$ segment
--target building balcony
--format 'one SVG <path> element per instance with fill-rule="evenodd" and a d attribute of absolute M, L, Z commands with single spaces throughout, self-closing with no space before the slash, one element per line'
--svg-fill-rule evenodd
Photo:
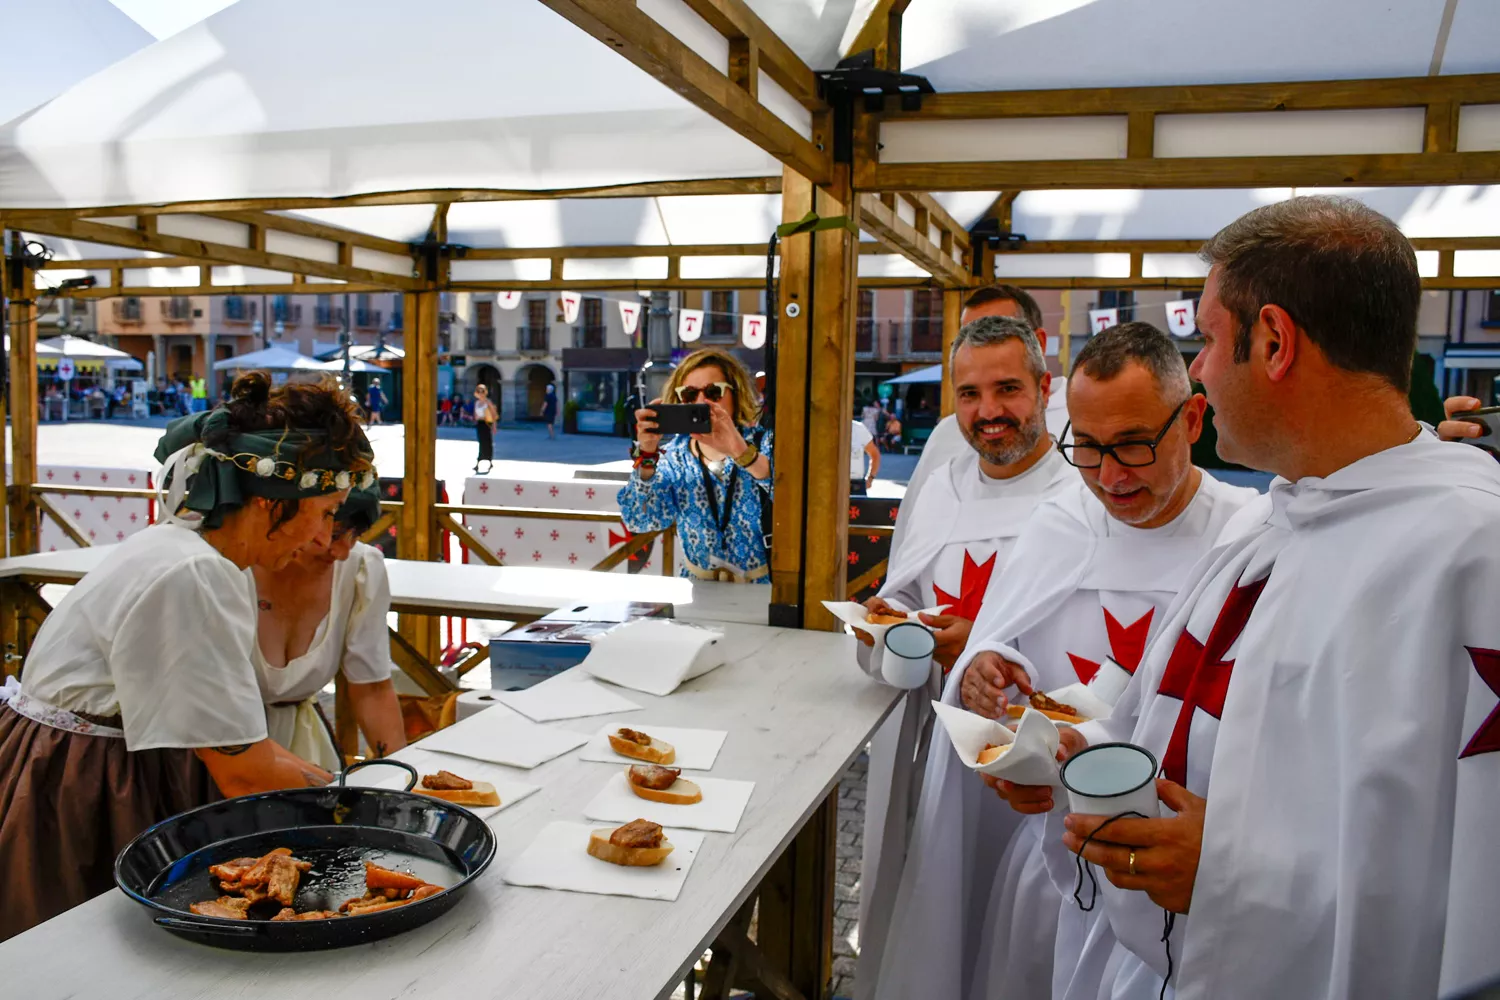
<path fill-rule="evenodd" d="M 174 296 L 159 303 L 160 314 L 163 321 L 178 323 L 192 322 L 193 311 L 190 299 L 184 296 Z"/>
<path fill-rule="evenodd" d="M 906 321 L 890 321 L 892 347 L 896 356 L 941 360 L 942 342 L 942 317 L 920 317 Z"/>
<path fill-rule="evenodd" d="M 578 348 L 600 349 L 605 347 L 606 339 L 606 327 L 601 324 L 598 325 L 583 325 L 574 327 L 573 334 L 573 347 Z"/>
<path fill-rule="evenodd" d="M 873 355 L 876 349 L 875 340 L 875 320 L 871 318 L 857 318 L 855 328 L 855 336 L 856 340 L 855 351 L 857 355 Z"/>
<path fill-rule="evenodd" d="M 526 327 L 517 327 L 517 351 L 523 354 L 550 355 L 550 332 L 548 328 Z"/>
<path fill-rule="evenodd" d="M 142 305 L 140 299 L 136 297 L 127 297 L 127 298 L 113 302 L 113 315 L 116 322 L 123 323 L 141 323 L 143 318 L 142 313 Z"/>
<path fill-rule="evenodd" d="M 367 309 L 356 309 L 354 315 L 354 323 L 356 327 L 367 329 L 378 328 L 381 322 L 382 314 L 381 310 Z"/>
<path fill-rule="evenodd" d="M 495 350 L 496 332 L 494 326 L 470 328 L 467 333 L 465 344 L 468 352 L 482 354 L 493 354 Z"/>
<path fill-rule="evenodd" d="M 224 301 L 224 318 L 226 322 L 248 323 L 255 318 L 257 311 L 257 303 L 242 296 L 232 295 L 226 297 Z"/>
<path fill-rule="evenodd" d="M 342 308 L 318 306 L 314 311 L 314 324 L 319 327 L 327 328 L 342 327 L 345 321 L 345 314 Z M 251 313 L 253 317 L 253 307 Z"/>

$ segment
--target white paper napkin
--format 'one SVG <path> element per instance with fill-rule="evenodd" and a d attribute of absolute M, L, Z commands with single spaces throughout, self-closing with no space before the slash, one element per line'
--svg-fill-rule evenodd
<path fill-rule="evenodd" d="M 420 775 L 434 774 L 442 769 L 473 781 L 491 782 L 501 799 L 501 805 L 492 807 L 464 806 L 485 820 L 538 791 L 540 786 L 516 780 L 501 766 L 488 762 L 442 753 L 432 752 L 416 746 L 406 748 L 392 755 L 393 759 L 412 765 Z M 363 778 L 370 787 L 403 789 L 410 778 L 405 772 L 394 768 L 370 767 L 351 775 L 350 784 L 360 785 Z"/>
<path fill-rule="evenodd" d="M 594 676 L 618 685 L 662 697 L 669 695 L 683 682 L 706 673 L 724 662 L 722 632 L 663 619 L 648 618 L 634 620 L 592 639 L 592 649 L 580 667 Z"/>
<path fill-rule="evenodd" d="M 559 720 L 617 713 L 642 709 L 641 705 L 589 679 L 587 675 L 575 670 L 571 670 L 524 690 L 512 692 L 500 692 L 495 695 L 497 700 L 539 723 Z"/>
<path fill-rule="evenodd" d="M 868 613 L 863 605 L 857 602 L 846 602 L 822 601 L 823 606 L 836 617 L 852 628 L 856 628 L 869 634 L 879 642 L 891 624 L 871 623 L 867 620 Z M 907 620 L 919 625 L 923 624 L 917 616 L 922 614 L 931 615 L 940 614 L 949 605 L 942 605 L 915 610 L 908 613 Z"/>
<path fill-rule="evenodd" d="M 502 706 L 495 706 L 465 721 L 434 733 L 420 742 L 420 749 L 447 753 L 526 769 L 530 769 L 586 743 L 589 738 L 583 734 L 537 724 Z"/>
<path fill-rule="evenodd" d="M 583 809 L 588 818 L 620 823 L 642 817 L 665 826 L 730 833 L 735 832 L 754 788 L 755 782 L 699 777 L 689 778 L 701 787 L 703 798 L 701 802 L 688 805 L 658 803 L 641 798 L 632 792 L 623 769 L 613 775 L 597 795 Z"/>
<path fill-rule="evenodd" d="M 526 850 L 511 863 L 501 877 L 509 884 L 609 895 L 619 895 L 668 901 L 677 899 L 696 855 L 701 847 L 705 835 L 691 830 L 665 830 L 666 838 L 676 848 L 660 865 L 646 867 L 626 867 L 599 860 L 586 852 L 592 830 L 605 828 L 605 824 L 589 824 L 558 821 L 547 825 Z"/>
<path fill-rule="evenodd" d="M 934 701 L 933 706 L 961 761 L 972 770 L 1026 785 L 1050 785 L 1061 788 L 1056 754 L 1059 742 L 1057 727 L 1040 712 L 1027 708 L 1014 732 L 1002 724 L 954 706 Z M 986 745 L 1011 745 L 1011 749 L 989 764 L 980 766 L 976 758 Z"/>
<path fill-rule="evenodd" d="M 1076 682 L 1046 693 L 1054 700 L 1078 709 L 1079 713 L 1088 720 L 1104 719 L 1110 716 L 1113 706 L 1098 695 L 1092 688 L 1080 682 Z"/>
<path fill-rule="evenodd" d="M 710 770 L 727 736 L 727 731 L 657 726 L 632 720 L 628 726 L 672 745 L 676 752 L 674 761 L 669 766 L 692 770 Z M 616 753 L 611 747 L 607 737 L 620 727 L 612 722 L 598 730 L 581 752 L 579 757 L 584 760 L 611 763 L 641 762 Z"/>

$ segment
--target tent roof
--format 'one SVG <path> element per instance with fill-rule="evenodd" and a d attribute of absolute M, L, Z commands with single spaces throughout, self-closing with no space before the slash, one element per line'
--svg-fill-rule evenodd
<path fill-rule="evenodd" d="M 1443 34 L 1444 3 L 1433 0 L 1385 0 L 1376 12 L 1365 0 L 1113 0 L 913 0 L 902 20 L 902 62 L 904 71 L 926 75 L 940 92 L 1353 79 L 1494 71 L 1494 40 L 1500 36 L 1500 7 L 1491 0 L 1455 0 L 1451 32 Z"/>
<path fill-rule="evenodd" d="M 280 370 L 322 370 L 322 364 L 316 360 L 289 348 L 278 345 L 219 361 L 214 364 L 214 371 L 263 369 Z"/>
<path fill-rule="evenodd" d="M 33 113 L 0 128 L 0 183 L 6 207 L 50 208 L 234 198 L 317 197 L 427 188 L 552 189 L 644 182 L 779 175 L 778 161 L 535 0 L 449 0 L 436 9 L 399 0 L 365 0 L 353 15 L 345 4 L 299 0 L 245 0 L 98 73 Z M 477 42 L 467 54 L 444 41 L 451 34 Z"/>
<path fill-rule="evenodd" d="M 39 348 L 44 347 L 49 349 L 38 353 L 57 354 L 83 360 L 135 360 L 128 353 L 85 339 L 68 335 L 38 341 Z"/>
<path fill-rule="evenodd" d="M 0 89 L 0 121 L 7 121 L 46 101 L 98 71 L 153 42 L 152 36 L 107 0 L 50 0 L 42 4 L 29 0 L 0 0 L 0 24 L 4 24 L 5 45 L 0 57 L 0 71 L 6 83 Z"/>

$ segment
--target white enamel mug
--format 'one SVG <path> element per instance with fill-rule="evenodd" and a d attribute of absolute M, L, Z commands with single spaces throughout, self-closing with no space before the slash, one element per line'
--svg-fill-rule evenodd
<path fill-rule="evenodd" d="M 1155 783 L 1158 766 L 1156 759 L 1148 750 L 1129 743 L 1104 743 L 1089 747 L 1070 758 L 1061 768 L 1061 781 L 1068 792 L 1070 809 L 1074 813 L 1110 816 L 1134 811 L 1148 818 L 1160 817 L 1160 812 Z"/>
<path fill-rule="evenodd" d="M 936 644 L 933 633 L 920 623 L 913 621 L 890 626 L 885 632 L 883 639 L 883 651 L 880 662 L 881 675 L 888 684 L 903 689 L 914 689 L 924 686 L 931 676 L 932 658 Z"/>

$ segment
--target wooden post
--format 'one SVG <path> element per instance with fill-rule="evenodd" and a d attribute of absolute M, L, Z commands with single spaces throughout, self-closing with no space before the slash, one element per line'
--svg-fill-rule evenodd
<path fill-rule="evenodd" d="M 408 293 L 404 296 L 403 424 L 405 435 L 405 461 L 400 525 L 398 533 L 398 552 L 401 559 L 430 561 L 440 557 L 434 514 L 436 495 L 436 415 L 438 319 L 440 292 L 433 290 Z M 402 614 L 399 631 L 411 646 L 431 661 L 439 655 L 437 621 L 430 616 Z"/>
<path fill-rule="evenodd" d="M 8 299 L 8 334 L 10 338 L 9 374 L 10 380 L 9 406 L 12 446 L 12 486 L 9 496 L 9 555 L 32 554 L 38 547 L 38 515 L 31 499 L 31 487 L 37 478 L 36 450 L 37 446 L 38 392 L 36 359 L 37 313 L 31 276 L 22 262 L 23 242 L 20 232 L 11 231 L 11 256 L 5 260 L 5 293 Z"/>
<path fill-rule="evenodd" d="M 775 530 L 772 555 L 772 624 L 833 629 L 836 621 L 821 605 L 822 600 L 842 600 L 846 592 L 849 452 L 851 441 L 858 235 L 845 227 L 789 236 L 782 243 L 777 360 L 777 400 L 775 454 Z M 846 169 L 840 173 L 838 190 L 817 187 L 788 168 L 783 184 L 783 219 L 794 222 L 813 210 L 822 218 L 849 217 L 854 203 Z"/>
<path fill-rule="evenodd" d="M 942 374 L 941 416 L 948 416 L 954 412 L 955 403 L 951 369 L 951 352 L 961 324 L 962 306 L 964 291 L 960 289 L 946 289 L 943 296 Z"/>
<path fill-rule="evenodd" d="M 1064 290 L 1061 295 L 1063 313 L 1059 335 L 1059 349 L 1058 354 L 1059 362 L 1063 376 L 1067 375 L 1070 365 L 1072 313 L 1071 296 L 1071 290 Z"/>

